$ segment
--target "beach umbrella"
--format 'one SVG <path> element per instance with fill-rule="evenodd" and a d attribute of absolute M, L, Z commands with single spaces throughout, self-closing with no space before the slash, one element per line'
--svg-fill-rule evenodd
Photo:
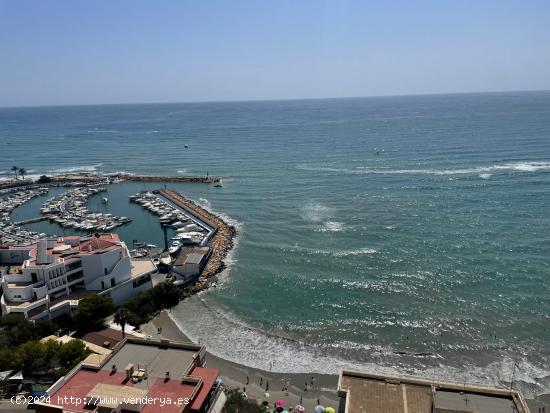
<path fill-rule="evenodd" d="M 326 413 L 335 413 L 335 409 L 331 407 L 326 407 L 324 411 Z"/>
<path fill-rule="evenodd" d="M 294 410 L 296 410 L 296 411 L 301 413 L 305 411 L 305 407 L 301 405 L 296 405 L 298 406 L 295 406 Z"/>
<path fill-rule="evenodd" d="M 318 406 L 315 406 L 314 411 L 315 409 L 315 413 L 324 413 L 325 411 L 325 410 L 324 406 L 320 405 L 316 405 Z"/>
<path fill-rule="evenodd" d="M 283 400 L 277 400 L 276 402 L 276 406 L 283 406 L 285 405 L 285 401 Z"/>

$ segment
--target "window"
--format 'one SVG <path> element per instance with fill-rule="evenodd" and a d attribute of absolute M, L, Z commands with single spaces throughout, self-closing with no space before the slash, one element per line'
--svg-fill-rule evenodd
<path fill-rule="evenodd" d="M 111 279 L 111 287 L 114 287 L 115 285 L 115 279 L 113 279 L 115 278 Z"/>
<path fill-rule="evenodd" d="M 147 276 L 142 277 L 137 280 L 133 281 L 133 288 L 136 288 L 151 281 L 151 276 L 149 275 L 145 275 Z"/>

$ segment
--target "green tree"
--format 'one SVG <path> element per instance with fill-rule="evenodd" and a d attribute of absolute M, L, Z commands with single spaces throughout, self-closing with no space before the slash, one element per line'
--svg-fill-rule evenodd
<path fill-rule="evenodd" d="M 63 343 L 60 347 L 57 355 L 58 359 L 60 365 L 67 368 L 71 368 L 77 364 L 85 358 L 90 352 L 86 347 L 83 341 L 76 339 L 74 339 L 66 343 Z"/>
<path fill-rule="evenodd" d="M 18 175 L 19 168 L 16 166 L 12 166 L 11 169 L 12 172 L 14 172 L 15 176 L 16 181 L 18 177 L 17 173 Z"/>
<path fill-rule="evenodd" d="M 4 345 L 11 348 L 15 347 L 27 341 L 33 340 L 37 340 L 43 337 L 54 334 L 58 330 L 58 326 L 50 320 L 45 320 L 29 321 L 25 319 L 17 314 L 8 314 L 0 318 L 0 345 Z"/>
<path fill-rule="evenodd" d="M 21 345 L 17 350 L 18 356 L 21 361 L 20 367 L 24 373 L 28 374 L 34 371 L 46 369 L 46 350 L 44 345 L 39 341 L 30 341 Z"/>
<path fill-rule="evenodd" d="M 25 177 L 25 175 L 27 172 L 25 168 L 20 168 L 19 171 L 19 173 L 22 177 L 23 180 Z"/>
<path fill-rule="evenodd" d="M 118 308 L 114 315 L 114 322 L 119 325 L 121 326 L 122 332 L 122 336 L 124 339 L 125 335 L 125 327 L 130 317 L 130 313 L 129 310 L 123 307 L 119 307 L 121 308 Z"/>
<path fill-rule="evenodd" d="M 37 183 L 49 183 L 53 180 L 51 178 L 46 175 L 41 175 L 37 181 Z"/>
<path fill-rule="evenodd" d="M 166 282 L 159 283 L 154 289 L 150 290 L 152 300 L 157 310 L 166 309 L 170 309 L 176 306 L 183 297 L 183 293 L 181 289 L 174 285 L 173 283 L 164 281 Z"/>
<path fill-rule="evenodd" d="M 227 400 L 222 410 L 222 413 L 267 413 L 267 409 L 265 406 L 259 405 L 253 400 L 246 399 L 242 392 L 238 389 L 226 389 L 225 391 L 227 398 Z"/>
<path fill-rule="evenodd" d="M 114 312 L 115 310 L 111 297 L 108 297 L 96 294 L 92 294 L 80 300 L 80 301 L 74 315 L 74 320 L 78 327 L 82 331 L 87 331 L 102 326 L 106 317 Z"/>

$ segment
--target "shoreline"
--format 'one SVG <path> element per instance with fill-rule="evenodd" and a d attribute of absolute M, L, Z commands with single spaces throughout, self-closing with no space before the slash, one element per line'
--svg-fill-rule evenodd
<path fill-rule="evenodd" d="M 244 389 L 249 398 L 262 402 L 265 398 L 266 379 L 269 383 L 269 408 L 275 400 L 284 399 L 290 407 L 299 404 L 301 398 L 306 411 L 312 411 L 317 402 L 318 397 L 323 406 L 330 406 L 338 410 L 338 397 L 337 392 L 338 376 L 334 374 L 274 372 L 251 367 L 219 357 L 209 352 L 207 347 L 207 366 L 220 370 L 226 387 Z M 149 322 L 139 327 L 144 334 L 149 334 L 154 338 L 164 338 L 175 341 L 191 342 L 172 319 L 168 312 L 164 310 Z M 550 412 L 550 392 L 525 399 L 531 413 L 538 412 L 540 408 L 545 407 L 546 411 Z M 315 385 L 310 385 L 312 377 Z M 157 328 L 161 328 L 161 334 L 158 333 Z M 287 391 L 283 391 L 283 387 L 288 387 Z M 260 387 L 260 379 L 264 383 Z M 304 386 L 308 384 L 306 392 Z"/>
<path fill-rule="evenodd" d="M 295 406 L 300 404 L 300 399 L 307 411 L 312 411 L 318 401 L 324 406 L 331 406 L 338 410 L 338 401 L 337 390 L 338 376 L 329 374 L 287 373 L 274 372 L 250 367 L 221 358 L 209 352 L 207 347 L 207 366 L 220 370 L 224 385 L 230 388 L 238 388 L 245 391 L 249 398 L 261 401 L 268 400 L 270 408 L 275 401 L 281 399 L 286 401 L 288 406 Z M 142 333 L 149 334 L 154 338 L 165 338 L 170 340 L 187 342 L 191 341 L 179 328 L 166 311 L 162 311 L 149 322 L 139 327 Z M 266 387 L 270 397 L 266 399 Z M 158 333 L 158 328 L 161 328 L 161 334 Z"/>

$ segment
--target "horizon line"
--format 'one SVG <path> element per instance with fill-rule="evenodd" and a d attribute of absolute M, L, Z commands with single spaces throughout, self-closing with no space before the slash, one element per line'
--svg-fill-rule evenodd
<path fill-rule="evenodd" d="M 401 94 L 351 96 L 317 97 L 297 97 L 264 99 L 246 99 L 236 100 L 232 99 L 224 100 L 213 100 L 167 101 L 141 102 L 94 103 L 62 104 L 30 105 L 8 106 L 0 106 L 0 109 L 22 109 L 43 108 L 97 106 L 119 106 L 142 105 L 159 105 L 182 104 L 203 104 L 226 103 L 243 103 L 266 102 L 296 101 L 315 100 L 333 100 L 356 99 L 383 98 L 436 96 L 490 94 L 541 93 L 550 92 L 550 89 L 527 89 L 525 90 L 478 91 L 468 92 L 421 93 Z"/>

